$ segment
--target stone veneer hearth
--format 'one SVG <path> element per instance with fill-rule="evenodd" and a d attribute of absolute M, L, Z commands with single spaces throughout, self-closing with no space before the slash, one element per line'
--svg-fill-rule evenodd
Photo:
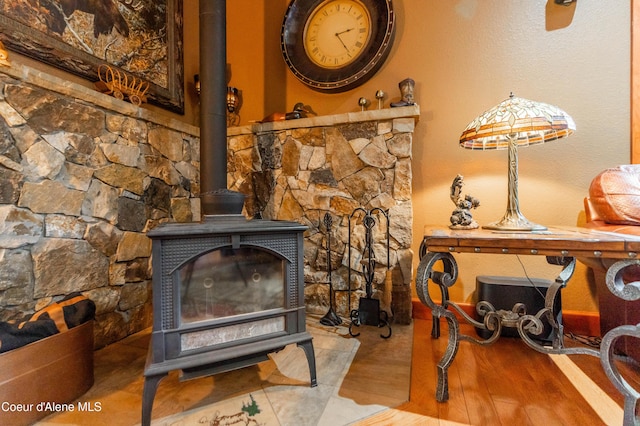
<path fill-rule="evenodd" d="M 374 297 L 382 299 L 387 268 L 391 269 L 393 281 L 391 309 L 395 323 L 407 324 L 411 321 L 412 239 L 412 137 L 420 107 L 414 106 L 375 110 L 254 125 L 229 129 L 228 136 L 229 187 L 249 195 L 245 205 L 246 213 L 252 216 L 259 212 L 264 218 L 299 221 L 310 228 L 305 234 L 305 302 L 307 311 L 322 315 L 329 309 L 326 234 L 323 219 L 327 212 L 332 216 L 333 228 L 331 253 L 332 283 L 336 293 L 335 307 L 340 316 L 348 319 L 350 310 L 358 307 L 358 298 L 365 294 L 360 262 L 364 243 L 364 229 L 358 215 L 352 217 L 351 259 L 348 259 L 349 217 L 358 206 L 367 210 L 379 208 L 390 212 L 390 265 L 387 265 L 386 222 L 383 217 L 374 234 L 376 266 Z M 348 264 L 352 266 L 352 301 L 348 304 Z"/>
<path fill-rule="evenodd" d="M 199 128 L 15 63 L 0 69 L 0 277 L 0 320 L 18 319 L 74 291 L 82 292 L 97 303 L 96 347 L 105 346 L 151 325 L 151 244 L 145 233 L 162 221 L 190 222 L 200 220 L 199 183 Z M 337 289 L 345 289 L 345 222 L 354 207 L 379 207 L 390 210 L 391 221 L 394 315 L 398 322 L 410 321 L 411 239 L 411 134 L 420 110 L 415 106 L 238 127 L 229 130 L 229 186 L 247 194 L 246 215 L 261 211 L 265 218 L 298 220 L 310 227 L 305 239 L 305 298 L 309 311 L 321 313 L 328 306 L 326 260 L 320 223 L 325 212 L 331 212 L 336 225 L 333 282 Z M 362 289 L 360 279 L 352 288 Z"/>
<path fill-rule="evenodd" d="M 14 63 L 0 71 L 0 320 L 18 319 L 74 291 L 80 291 L 96 303 L 95 346 L 100 347 L 151 326 L 151 242 L 144 233 L 162 221 L 186 222 L 200 219 L 199 190 L 199 129 L 100 93 Z"/>

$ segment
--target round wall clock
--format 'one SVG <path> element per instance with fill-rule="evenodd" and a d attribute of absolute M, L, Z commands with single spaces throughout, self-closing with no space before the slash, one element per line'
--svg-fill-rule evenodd
<path fill-rule="evenodd" d="M 391 0 L 292 0 L 285 15 L 281 33 L 281 49 L 286 63 L 295 76 L 305 84 L 314 89 L 326 92 L 341 92 L 357 87 L 369 79 L 380 67 L 388 55 L 393 41 L 395 29 L 395 18 Z"/>

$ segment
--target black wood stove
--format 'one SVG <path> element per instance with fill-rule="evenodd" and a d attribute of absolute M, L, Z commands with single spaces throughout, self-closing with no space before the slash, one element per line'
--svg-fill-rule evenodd
<path fill-rule="evenodd" d="M 303 348 L 309 365 L 311 387 L 316 385 L 315 359 L 311 335 L 306 331 L 305 320 L 303 264 L 303 233 L 306 227 L 292 222 L 260 220 L 246 220 L 242 217 L 218 215 L 196 224 L 169 224 L 157 228 L 147 234 L 153 241 L 153 294 L 154 316 L 150 349 L 144 374 L 145 380 L 143 393 L 142 424 L 149 425 L 155 392 L 160 381 L 169 371 L 181 370 L 181 379 L 190 379 L 245 367 L 268 359 L 267 354 L 283 349 L 287 345 L 296 344 Z"/>
<path fill-rule="evenodd" d="M 247 220 L 242 214 L 244 195 L 226 189 L 227 170 L 226 113 L 226 0 L 199 0 L 200 36 L 201 125 L 200 130 L 201 203 L 204 219 L 197 223 L 165 223 L 147 233 L 152 240 L 153 294 L 153 328 L 144 376 L 142 411 L 142 426 L 150 425 L 153 402 L 159 382 L 171 371 L 180 370 L 182 379 L 196 378 L 249 366 L 268 359 L 267 354 L 278 351 L 291 344 L 296 344 L 304 350 L 309 366 L 311 387 L 316 386 L 315 358 L 311 335 L 306 331 L 305 322 L 303 261 L 303 232 L 308 228 L 295 222 L 260 220 Z"/>

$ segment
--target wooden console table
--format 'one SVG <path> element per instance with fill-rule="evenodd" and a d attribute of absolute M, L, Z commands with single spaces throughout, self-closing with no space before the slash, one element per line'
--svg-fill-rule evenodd
<path fill-rule="evenodd" d="M 432 310 L 433 316 L 432 336 L 437 339 L 440 335 L 440 318 L 446 319 L 448 326 L 448 346 L 438 365 L 438 378 L 436 398 L 440 403 L 448 400 L 448 369 L 455 358 L 461 339 L 486 346 L 498 339 L 503 327 L 514 327 L 527 345 L 540 352 L 550 354 L 586 354 L 599 357 L 606 375 L 625 397 L 624 425 L 635 425 L 640 420 L 634 416 L 640 393 L 621 377 L 613 362 L 613 349 L 615 341 L 622 336 L 640 337 L 640 324 L 620 326 L 608 332 L 602 339 L 600 350 L 588 348 L 564 348 L 563 333 L 560 317 L 561 313 L 554 310 L 556 298 L 573 274 L 577 258 L 590 258 L 611 259 L 606 276 L 607 286 L 612 293 L 625 300 L 640 300 L 640 282 L 626 283 L 622 279 L 624 268 L 640 266 L 640 237 L 622 234 L 601 232 L 583 228 L 553 227 L 541 232 L 508 232 L 479 229 L 473 230 L 452 230 L 446 227 L 426 226 L 420 250 L 420 261 L 416 278 L 416 289 L 420 300 Z M 479 301 L 476 308 L 485 321 L 478 322 L 465 313 L 457 304 L 449 300 L 448 289 L 455 284 L 458 274 L 458 267 L 453 254 L 456 253 L 534 255 L 546 256 L 548 262 L 562 267 L 561 272 L 546 292 L 545 307 L 538 312 L 529 314 L 523 304 L 516 304 L 511 311 L 497 310 L 487 301 Z M 475 326 L 489 331 L 491 336 L 483 340 L 461 334 L 458 319 L 450 309 L 454 310 L 468 322 Z M 552 345 L 543 347 L 529 335 L 540 335 L 544 330 L 542 318 L 548 320 L 554 330 Z M 430 283 L 438 285 L 442 298 L 439 304 L 431 299 L 428 289 Z"/>

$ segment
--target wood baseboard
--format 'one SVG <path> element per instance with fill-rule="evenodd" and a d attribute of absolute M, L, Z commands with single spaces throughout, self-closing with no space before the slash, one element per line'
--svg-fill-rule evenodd
<path fill-rule="evenodd" d="M 578 335 L 593 336 L 600 336 L 600 320 L 598 312 L 571 311 L 563 310 L 562 314 L 565 332 L 570 332 Z M 412 299 L 413 319 L 420 319 L 431 320 L 432 316 L 430 308 L 426 306 L 416 298 Z M 473 316 L 475 308 L 474 305 L 467 303 L 457 303 L 468 315 Z"/>

